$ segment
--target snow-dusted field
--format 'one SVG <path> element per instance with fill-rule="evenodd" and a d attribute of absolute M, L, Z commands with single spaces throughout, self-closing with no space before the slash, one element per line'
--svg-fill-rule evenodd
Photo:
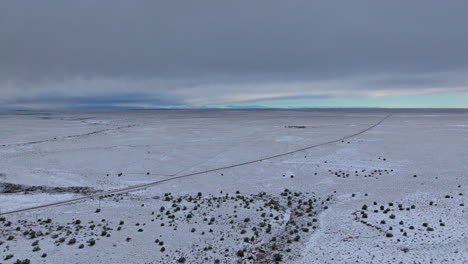
<path fill-rule="evenodd" d="M 160 110 L 149 111 L 129 110 L 125 111 L 0 112 L 0 215 L 16 210 L 97 194 L 102 192 L 257 160 L 253 163 L 166 181 L 138 191 L 106 194 L 74 202 L 0 216 L 0 263 L 14 263 L 28 259 L 34 263 L 276 263 L 464 263 L 468 260 L 468 216 L 467 211 L 468 161 L 468 111 L 456 110 Z M 331 141 L 331 143 L 270 159 L 264 158 Z M 376 124 L 390 113 L 389 118 L 364 133 L 347 138 Z"/>

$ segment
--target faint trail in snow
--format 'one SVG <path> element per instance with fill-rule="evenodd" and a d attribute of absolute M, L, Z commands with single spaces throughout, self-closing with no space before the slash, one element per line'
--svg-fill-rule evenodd
<path fill-rule="evenodd" d="M 125 126 L 122 126 L 114 128 L 103 129 L 90 132 L 81 134 L 72 135 L 55 137 L 53 138 L 42 140 L 28 142 L 18 143 L 3 144 L 2 146 L 4 147 L 17 146 L 23 146 L 37 144 L 55 141 L 57 141 L 61 139 L 65 139 L 78 138 L 97 134 L 105 132 L 123 129 L 138 126 L 136 125 L 129 125 Z"/>

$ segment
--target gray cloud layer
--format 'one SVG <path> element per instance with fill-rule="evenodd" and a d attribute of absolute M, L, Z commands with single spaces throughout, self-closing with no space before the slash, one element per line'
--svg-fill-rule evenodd
<path fill-rule="evenodd" d="M 277 0 L 233 1 L 206 0 L 196 1 L 126 1 L 122 0 L 40 1 L 15 1 L 0 1 L 0 93 L 10 104 L 16 100 L 32 100 L 54 92 L 61 97 L 114 96 L 118 98 L 132 92 L 159 97 L 157 104 L 186 104 L 226 102 L 245 99 L 250 100 L 246 94 L 271 97 L 354 93 L 403 88 L 410 90 L 434 89 L 450 91 L 466 91 L 468 60 L 468 2 L 464 0 L 404 0 L 382 1 L 368 0 L 346 1 L 281 1 Z M 77 79 L 81 80 L 81 86 L 76 87 Z"/>

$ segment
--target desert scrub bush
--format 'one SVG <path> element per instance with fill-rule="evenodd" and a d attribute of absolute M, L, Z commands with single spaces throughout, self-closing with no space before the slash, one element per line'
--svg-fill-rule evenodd
<path fill-rule="evenodd" d="M 76 239 L 75 238 L 71 238 L 67 243 L 68 245 L 72 245 L 76 243 Z"/>
<path fill-rule="evenodd" d="M 29 264 L 32 262 L 28 259 L 26 259 L 22 260 L 18 259 L 13 263 L 16 264 Z"/>
<path fill-rule="evenodd" d="M 185 263 L 186 260 L 185 257 L 181 257 L 176 261 L 179 263 Z"/>
<path fill-rule="evenodd" d="M 161 247 L 160 251 L 163 252 L 165 251 L 165 247 Z"/>
<path fill-rule="evenodd" d="M 236 253 L 237 256 L 242 258 L 243 256 L 244 258 L 244 251 L 242 250 L 238 250 Z"/>
<path fill-rule="evenodd" d="M 14 236 L 11 235 L 7 237 L 8 242 L 9 241 L 14 239 Z"/>
<path fill-rule="evenodd" d="M 277 253 L 273 255 L 273 259 L 275 262 L 279 262 L 282 261 L 283 257 L 281 254 Z"/>
<path fill-rule="evenodd" d="M 298 234 L 293 240 L 296 242 L 298 242 L 300 240 L 300 236 Z"/>
<path fill-rule="evenodd" d="M 90 246 L 94 246 L 96 242 L 94 239 L 91 239 L 87 241 L 89 245 Z"/>
<path fill-rule="evenodd" d="M 35 246 L 32 250 L 33 252 L 40 251 L 40 247 L 39 246 Z"/>
<path fill-rule="evenodd" d="M 14 255 L 10 254 L 8 255 L 6 255 L 4 259 L 4 260 L 8 260 L 14 257 Z"/>
<path fill-rule="evenodd" d="M 47 257 L 47 253 L 44 253 L 40 256 L 43 258 Z"/>

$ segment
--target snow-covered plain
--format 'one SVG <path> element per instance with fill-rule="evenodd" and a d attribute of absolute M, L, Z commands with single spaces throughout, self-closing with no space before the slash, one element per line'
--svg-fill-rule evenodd
<path fill-rule="evenodd" d="M 460 110 L 342 110 L 157 110 L 36 112 L 22 111 L 0 112 L 0 213 L 69 199 L 250 161 L 346 137 L 368 128 L 390 114 L 389 118 L 370 130 L 351 138 L 288 155 L 231 168 L 168 181 L 134 192 L 106 195 L 71 203 L 0 216 L 0 263 L 12 263 L 29 259 L 34 263 L 276 263 L 465 263 L 468 259 L 468 216 L 466 207 L 468 179 L 468 111 Z"/>

